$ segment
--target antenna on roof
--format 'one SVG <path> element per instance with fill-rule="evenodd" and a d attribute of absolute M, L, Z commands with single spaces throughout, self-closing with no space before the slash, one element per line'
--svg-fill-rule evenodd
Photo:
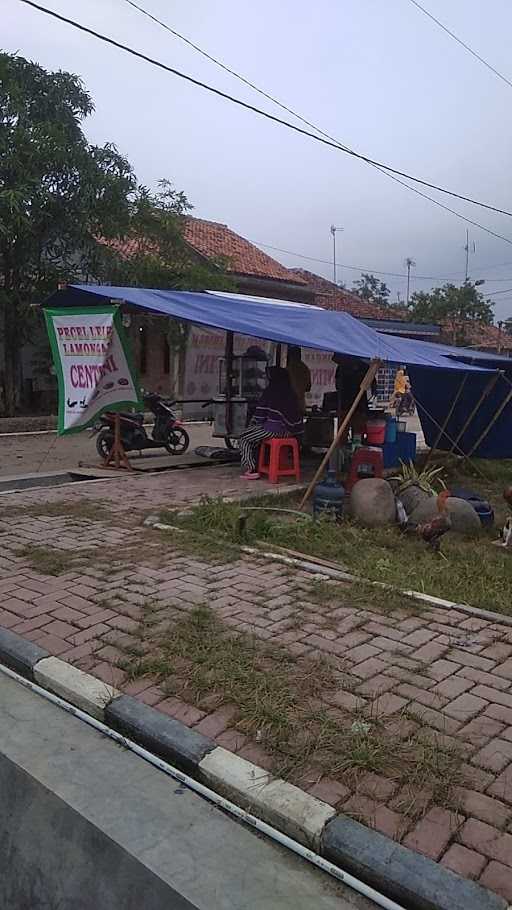
<path fill-rule="evenodd" d="M 335 285 L 338 285 L 337 277 L 336 254 L 336 232 L 343 232 L 345 228 L 341 227 L 336 227 L 333 223 L 330 228 L 331 233 L 333 238 L 333 280 Z"/>

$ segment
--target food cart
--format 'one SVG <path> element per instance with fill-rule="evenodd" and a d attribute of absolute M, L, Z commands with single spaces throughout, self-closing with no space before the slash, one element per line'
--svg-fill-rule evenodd
<path fill-rule="evenodd" d="M 243 355 L 233 355 L 233 332 L 227 332 L 225 355 L 219 362 L 219 371 L 218 394 L 212 401 L 214 426 L 212 434 L 214 438 L 223 438 L 228 448 L 236 448 L 238 439 L 249 423 L 257 402 L 267 385 L 267 376 L 268 356 L 264 350 L 255 345 L 250 347 Z"/>

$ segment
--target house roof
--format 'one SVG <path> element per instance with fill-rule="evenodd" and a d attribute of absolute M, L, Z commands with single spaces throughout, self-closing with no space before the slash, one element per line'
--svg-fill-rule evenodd
<path fill-rule="evenodd" d="M 186 217 L 183 235 L 186 243 L 202 256 L 208 259 L 217 258 L 225 259 L 225 267 L 228 272 L 304 285 L 308 283 L 298 275 L 295 274 L 224 224 L 193 217 Z"/>
<path fill-rule="evenodd" d="M 340 288 L 329 280 L 307 270 L 294 268 L 288 271 L 298 278 L 302 278 L 315 292 L 315 303 L 323 308 L 338 311 L 347 312 L 356 318 L 380 320 L 389 319 L 390 316 L 403 322 L 404 317 L 401 311 L 395 307 L 383 306 L 364 300 L 355 294 Z"/>
<path fill-rule="evenodd" d="M 465 331 L 465 346 L 481 350 L 496 351 L 500 350 L 504 354 L 512 354 L 512 337 L 495 325 L 485 325 L 477 323 L 466 322 L 464 327 Z M 451 343 L 450 333 L 447 327 L 443 327 L 442 337 L 447 343 Z"/>

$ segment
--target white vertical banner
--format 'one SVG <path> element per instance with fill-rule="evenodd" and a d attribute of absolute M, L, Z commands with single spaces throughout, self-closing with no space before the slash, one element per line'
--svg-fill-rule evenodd
<path fill-rule="evenodd" d="M 81 308 L 43 309 L 58 380 L 59 402 L 58 431 L 60 435 L 78 432 L 91 424 L 103 410 L 117 411 L 131 407 L 140 408 L 142 405 L 138 380 L 132 361 L 128 342 L 123 329 L 118 308 L 110 306 Z"/>

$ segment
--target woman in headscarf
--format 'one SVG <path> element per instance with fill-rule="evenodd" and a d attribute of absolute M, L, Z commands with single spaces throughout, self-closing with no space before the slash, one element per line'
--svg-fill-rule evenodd
<path fill-rule="evenodd" d="M 241 461 L 243 472 L 242 476 L 246 479 L 257 479 L 261 476 L 257 473 L 257 458 L 260 445 L 266 439 L 298 436 L 302 433 L 303 423 L 296 394 L 293 389 L 287 369 L 279 367 L 272 367 L 269 371 L 269 384 L 259 400 L 254 416 L 249 425 L 239 438 Z"/>

